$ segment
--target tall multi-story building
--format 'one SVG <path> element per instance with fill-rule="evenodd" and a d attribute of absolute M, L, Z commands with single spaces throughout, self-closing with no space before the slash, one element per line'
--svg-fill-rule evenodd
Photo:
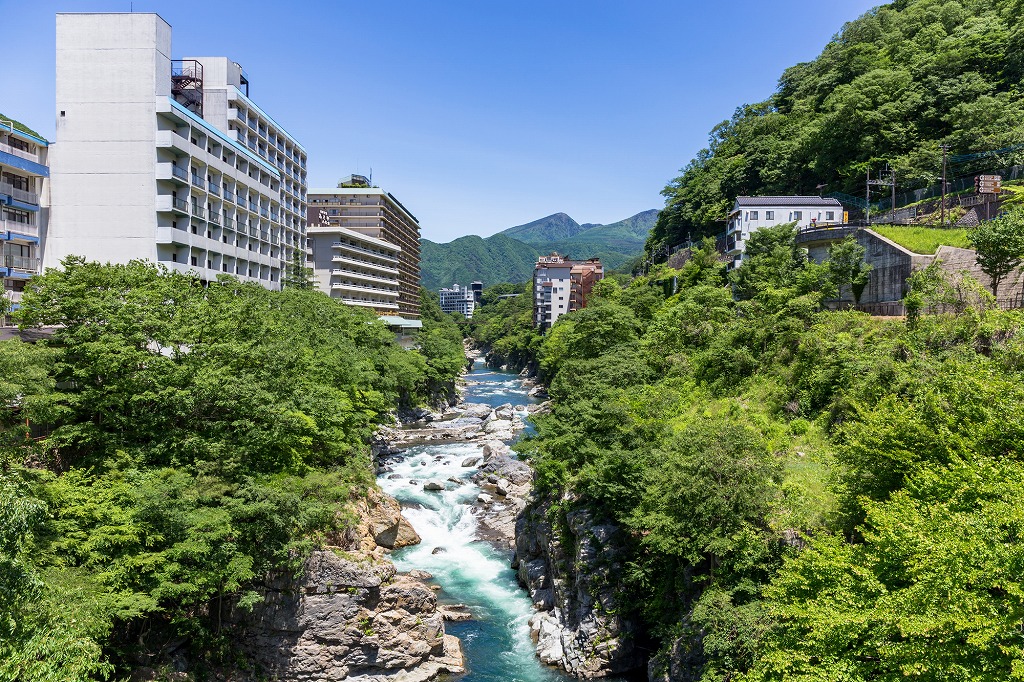
<path fill-rule="evenodd" d="M 482 303 L 483 283 L 480 281 L 475 281 L 470 284 L 473 294 L 475 305 L 479 307 Z"/>
<path fill-rule="evenodd" d="M 321 221 L 306 228 L 314 280 L 318 288 L 328 295 L 346 304 L 368 308 L 381 315 L 393 316 L 399 314 L 399 263 L 401 248 L 389 242 L 337 225 L 331 225 L 325 211 Z"/>
<path fill-rule="evenodd" d="M 420 229 L 418 221 L 392 194 L 378 187 L 371 187 L 368 179 L 362 176 L 352 175 L 343 179 L 336 188 L 310 189 L 308 207 L 309 215 L 308 224 L 339 227 L 398 246 L 400 250 L 398 260 L 399 281 L 398 313 L 405 318 L 418 319 L 420 312 L 420 272 L 419 268 L 420 248 Z M 321 277 L 330 274 L 314 266 L 314 276 Z"/>
<path fill-rule="evenodd" d="M 474 290 L 468 287 L 462 287 L 458 284 L 453 284 L 451 288 L 443 288 L 439 290 L 440 303 L 440 307 L 443 313 L 457 313 L 468 319 L 472 317 L 476 306 L 476 302 Z"/>
<path fill-rule="evenodd" d="M 741 266 L 746 247 L 746 241 L 750 235 L 760 229 L 786 223 L 795 223 L 798 229 L 821 225 L 832 225 L 842 223 L 844 214 L 842 205 L 837 199 L 814 196 L 742 196 L 737 198 L 729 215 L 726 236 L 726 254 L 733 258 L 730 268 Z"/>
<path fill-rule="evenodd" d="M 26 281 L 39 271 L 39 253 L 40 239 L 44 229 L 46 215 L 44 185 L 49 175 L 47 164 L 48 142 L 20 123 L 0 117 L 0 210 L 0 243 L 3 259 L 0 263 L 0 275 L 3 281 L 3 293 L 13 308 L 17 308 Z"/>
<path fill-rule="evenodd" d="M 206 282 L 226 273 L 276 290 L 293 250 L 305 247 L 305 149 L 249 98 L 250 81 L 240 65 L 220 56 L 172 60 L 171 27 L 157 14 L 61 14 L 57 15 L 56 97 L 58 114 L 56 142 L 52 156 L 51 213 L 43 257 L 44 265 L 55 265 L 72 253 L 93 260 L 118 262 L 141 258 L 197 275 Z"/>
<path fill-rule="evenodd" d="M 534 326 L 542 330 L 548 330 L 561 315 L 584 307 L 595 283 L 603 278 L 603 268 L 598 258 L 582 261 L 573 261 L 553 252 L 550 256 L 539 257 L 535 267 L 533 279 L 534 313 Z"/>

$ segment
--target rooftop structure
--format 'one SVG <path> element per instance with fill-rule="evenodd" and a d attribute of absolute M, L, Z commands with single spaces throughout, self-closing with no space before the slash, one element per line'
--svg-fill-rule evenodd
<path fill-rule="evenodd" d="M 274 289 L 279 289 L 282 271 L 295 249 L 304 247 L 306 152 L 296 140 L 249 98 L 249 79 L 240 65 L 223 56 L 171 60 L 171 28 L 158 14 L 61 13 L 57 15 L 56 97 L 58 114 L 57 139 L 52 160 L 52 212 L 43 257 L 44 266 L 53 266 L 72 253 L 103 262 L 152 261 L 209 281 L 224 273 Z"/>
<path fill-rule="evenodd" d="M 25 282 L 39 271 L 39 255 L 40 239 L 45 233 L 47 209 L 45 205 L 45 191 L 49 175 L 47 163 L 48 142 L 32 133 L 20 123 L 0 117 L 0 247 L 2 254 L 0 269 L 3 285 L 3 294 L 13 309 L 19 305 Z"/>
<path fill-rule="evenodd" d="M 364 186 L 340 186 L 336 188 L 309 189 L 308 224 L 324 227 L 338 227 L 395 245 L 400 249 L 398 257 L 398 314 L 406 318 L 415 319 L 419 318 L 420 256 L 420 229 L 418 221 L 392 194 L 380 188 Z"/>

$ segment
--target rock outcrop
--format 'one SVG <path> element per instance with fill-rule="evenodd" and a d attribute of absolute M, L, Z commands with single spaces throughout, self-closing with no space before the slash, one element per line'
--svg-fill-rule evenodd
<path fill-rule="evenodd" d="M 311 682 L 340 680 L 426 682 L 445 672 L 458 673 L 464 670 L 459 640 L 444 631 L 444 614 L 438 607 L 435 593 L 420 580 L 396 574 L 393 563 L 375 556 L 327 550 L 312 553 L 300 578 L 280 577 L 267 585 L 265 601 L 250 612 L 234 607 L 225 617 L 237 626 L 241 646 L 268 679 Z"/>
<path fill-rule="evenodd" d="M 549 500 L 532 499 L 517 521 L 514 564 L 520 581 L 528 590 L 538 612 L 530 620 L 532 635 L 537 643 L 538 655 L 543 662 L 561 667 L 572 675 L 583 678 L 605 677 L 637 669 L 645 663 L 645 657 L 635 646 L 639 630 L 638 624 L 622 617 L 616 599 L 622 542 L 621 531 L 614 524 L 596 523 L 586 510 L 569 511 L 559 528 L 553 528 L 548 518 L 551 505 Z"/>
<path fill-rule="evenodd" d="M 419 543 L 420 539 L 403 516 L 397 501 L 376 489 L 355 505 L 360 520 L 343 536 L 330 539 L 336 546 L 313 552 L 298 575 L 283 574 L 272 576 L 260 590 L 264 599 L 249 611 L 236 605 L 227 608 L 223 620 L 235 628 L 235 642 L 258 667 L 257 679 L 315 682 L 346 680 L 361 682 L 428 682 L 445 673 L 465 672 L 459 639 L 444 632 L 444 619 L 453 615 L 439 607 L 434 590 L 423 581 L 431 578 L 425 571 L 400 576 L 383 550 Z"/>

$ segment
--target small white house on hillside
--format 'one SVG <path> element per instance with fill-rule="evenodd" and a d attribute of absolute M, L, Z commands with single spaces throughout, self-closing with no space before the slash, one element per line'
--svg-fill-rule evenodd
<path fill-rule="evenodd" d="M 843 207 L 837 199 L 814 196 L 760 196 L 752 197 L 742 196 L 737 198 L 728 219 L 726 238 L 726 253 L 734 258 L 731 267 L 741 266 L 747 238 L 759 229 L 785 223 L 796 222 L 798 229 L 815 226 L 843 224 Z"/>

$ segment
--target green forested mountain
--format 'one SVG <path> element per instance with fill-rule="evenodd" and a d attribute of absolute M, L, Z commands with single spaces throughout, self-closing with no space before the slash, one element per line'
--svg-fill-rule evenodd
<path fill-rule="evenodd" d="M 504 282 L 522 282 L 530 277 L 537 256 L 555 251 L 577 258 L 599 257 L 608 269 L 618 268 L 640 253 L 658 214 L 657 210 L 649 210 L 609 225 L 580 224 L 564 213 L 557 213 L 527 224 L 509 228 L 490 237 L 466 236 L 445 244 L 421 240 L 421 273 L 423 286 L 431 290 L 457 283 L 466 284 L 477 279 L 489 284 Z"/>
<path fill-rule="evenodd" d="M 709 143 L 664 190 L 667 205 L 650 237 L 649 248 L 681 242 L 687 234 L 712 234 L 722 230 L 727 209 L 735 195 L 813 193 L 821 183 L 826 191 L 862 195 L 866 170 L 879 171 L 886 162 L 896 169 L 899 189 L 911 189 L 935 183 L 941 171 L 940 143 L 948 143 L 953 156 L 1003 149 L 1024 143 L 1024 94 L 1024 3 L 1020 0 L 899 0 L 874 10 L 847 24 L 816 60 L 791 67 L 782 74 L 775 94 L 764 102 L 745 105 L 711 131 Z M 952 166 L 952 174 L 971 174 L 987 168 L 1001 168 L 1024 160 L 1024 147 L 983 156 L 972 164 Z"/>

